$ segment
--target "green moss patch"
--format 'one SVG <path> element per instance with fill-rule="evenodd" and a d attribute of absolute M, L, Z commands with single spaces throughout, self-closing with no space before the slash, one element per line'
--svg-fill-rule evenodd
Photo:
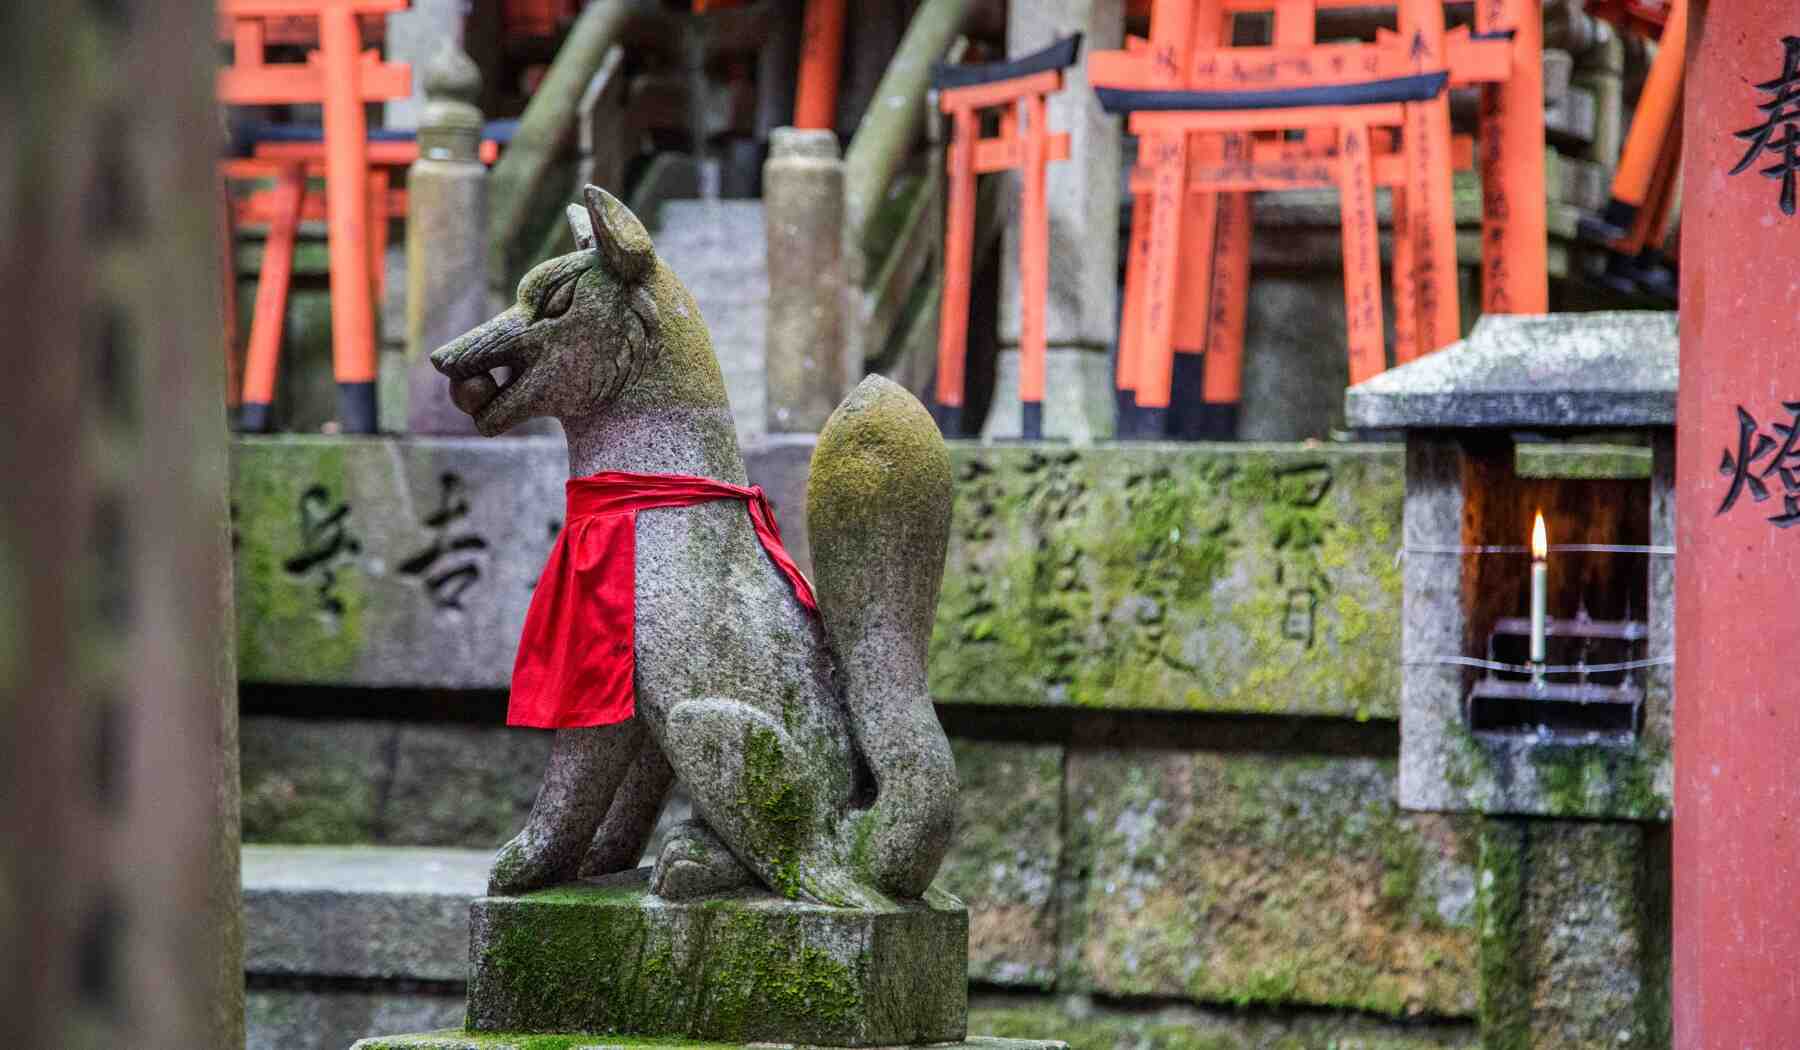
<path fill-rule="evenodd" d="M 615 1035 L 572 1034 L 478 1033 L 454 1030 L 440 1032 L 370 1039 L 357 1043 L 355 1050 L 491 1050 L 571 1050 L 603 1044 L 607 1047 L 622 1050 L 681 1047 L 685 1050 L 725 1050 L 735 1044 L 699 1042 L 677 1039 L 621 1038 Z"/>
<path fill-rule="evenodd" d="M 1071 1050 L 1461 1050 L 1477 1046 L 1472 1027 L 1452 1023 L 1418 1024 L 1387 1022 L 1373 1018 L 1315 1012 L 1296 1015 L 1257 1011 L 1174 1009 L 1151 1012 L 1085 1011 L 1077 1018 L 1051 1005 L 1014 1005 L 997 1002 L 993 1005 L 977 1004 L 970 1012 L 969 1035 L 1025 1039 L 1029 1038 L 1066 1040 Z"/>
<path fill-rule="evenodd" d="M 959 1036 L 965 976 L 960 951 L 967 924 L 960 907 L 918 906 L 873 913 L 793 904 L 759 893 L 677 904 L 650 897 L 636 876 L 556 888 L 518 898 L 489 898 L 475 903 L 469 1026 L 476 1031 L 582 1032 L 732 1041 L 792 1041 L 829 1045 L 942 1040 Z"/>
<path fill-rule="evenodd" d="M 349 675 L 361 654 L 364 613 L 368 602 L 366 580 L 357 564 L 362 551 L 353 514 L 345 513 L 348 474 L 344 444 L 324 439 L 307 441 L 306 471 L 296 473 L 292 456 L 282 454 L 297 442 L 290 438 L 280 443 L 240 442 L 235 446 L 232 496 L 236 544 L 235 585 L 239 677 L 248 680 L 281 681 L 325 680 Z"/>
<path fill-rule="evenodd" d="M 969 973 L 972 979 L 1009 986 L 1048 987 L 1054 981 L 1057 949 L 1056 883 L 1062 856 L 1061 802 L 1063 747 L 953 740 L 952 744 L 961 790 L 954 844 L 939 875 L 939 884 L 968 903 L 970 910 Z"/>
<path fill-rule="evenodd" d="M 1390 760 L 1135 752 L 1070 757 L 1070 868 L 1087 873 L 1077 908 L 1065 919 L 1064 940 L 1074 945 L 1062 987 L 1126 997 L 1173 997 L 1208 1004 L 1331 1006 L 1390 1016 L 1471 1016 L 1475 1013 L 1474 840 L 1465 819 L 1399 812 L 1393 804 L 1394 766 Z"/>
<path fill-rule="evenodd" d="M 1394 555 L 1400 537 L 1401 459 L 1394 449 L 1311 450 L 1298 447 L 1049 449 L 962 447 L 954 451 L 959 485 L 945 585 L 933 635 L 931 691 L 940 701 L 1304 714 L 1362 718 L 1397 718 L 1400 579 Z"/>

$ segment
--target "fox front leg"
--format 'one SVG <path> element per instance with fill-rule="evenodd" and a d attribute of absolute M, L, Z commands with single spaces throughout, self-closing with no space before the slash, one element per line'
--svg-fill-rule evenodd
<path fill-rule="evenodd" d="M 630 766 L 647 738 L 641 722 L 635 718 L 609 726 L 557 730 L 543 783 L 523 830 L 499 851 L 489 875 L 489 894 L 512 895 L 539 889 L 574 878 L 584 855 Z"/>
<path fill-rule="evenodd" d="M 710 698 L 680 702 L 670 710 L 662 737 L 667 757 L 691 796 L 708 838 L 676 835 L 663 847 L 652 883 L 654 893 L 679 897 L 686 895 L 673 882 L 689 883 L 685 888 L 702 895 L 716 883 L 715 877 L 671 879 L 683 869 L 681 851 L 719 853 L 710 846 L 715 839 L 765 886 L 783 896 L 843 907 L 869 906 L 880 899 L 855 879 L 837 857 L 828 832 L 832 819 L 829 787 L 780 723 L 762 711 L 738 701 Z M 702 866 L 718 876 L 729 866 L 709 863 Z"/>
<path fill-rule="evenodd" d="M 580 876 L 591 877 L 629 870 L 638 865 L 663 810 L 676 776 L 658 744 L 646 734 L 635 760 L 617 792 L 581 865 Z"/>

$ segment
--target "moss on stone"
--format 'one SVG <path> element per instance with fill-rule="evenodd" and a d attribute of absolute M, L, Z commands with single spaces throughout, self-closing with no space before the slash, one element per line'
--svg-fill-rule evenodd
<path fill-rule="evenodd" d="M 309 720 L 253 718 L 244 720 L 240 733 L 241 809 L 243 842 L 300 845 L 372 843 L 381 837 L 381 788 L 392 776 L 384 757 L 397 731 L 393 726 L 337 725 Z"/>
<path fill-rule="evenodd" d="M 1444 723 L 1443 780 L 1469 809 L 1487 812 L 1529 812 L 1539 816 L 1667 821 L 1673 810 L 1667 787 L 1671 755 L 1668 739 L 1647 726 L 1634 744 L 1558 742 L 1538 745 L 1505 735 L 1476 735 L 1460 717 Z"/>
<path fill-rule="evenodd" d="M 959 447 L 955 452 L 960 482 L 949 569 L 933 637 L 932 691 L 940 701 L 1295 713 L 1382 719 L 1397 716 L 1400 576 L 1394 561 L 1401 507 L 1400 459 L 1393 449 L 1330 450 L 1253 446 L 1236 449 L 1107 448 L 1088 451 Z"/>
<path fill-rule="evenodd" d="M 1652 826 L 1617 822 L 1556 822 L 1492 818 L 1482 821 L 1478 907 L 1481 935 L 1481 1016 L 1484 1050 L 1538 1050 L 1617 1045 L 1652 1048 L 1669 1046 L 1669 891 L 1666 832 Z"/>
<path fill-rule="evenodd" d="M 1584 443 L 1521 443 L 1516 446 L 1516 472 L 1520 478 L 1595 479 L 1647 479 L 1651 473 L 1651 450 L 1646 447 Z"/>
<path fill-rule="evenodd" d="M 1523 827 L 1515 822 L 1491 819 L 1481 823 L 1477 904 L 1477 918 L 1479 933 L 1479 1012 L 1484 1050 L 1529 1050 L 1532 1046 L 1530 981 L 1524 959 L 1525 925 L 1524 917 L 1525 851 Z"/>
<path fill-rule="evenodd" d="M 789 898 L 798 898 L 803 889 L 800 859 L 811 838 L 813 818 L 816 811 L 814 783 L 791 765 L 775 731 L 753 724 L 746 727 L 743 742 L 742 804 L 750 846 L 758 855 L 768 858 L 776 877 L 775 889 Z"/>
<path fill-rule="evenodd" d="M 1058 936 L 1057 897 L 1058 868 L 1063 859 L 1062 800 L 1063 747 L 953 739 L 952 745 L 961 791 L 953 845 L 939 874 L 939 885 L 970 903 L 969 977 L 998 985 L 1047 987 L 1054 982 Z"/>
<path fill-rule="evenodd" d="M 1181 1010 L 1115 1012 L 1088 1009 L 1076 1016 L 1051 1004 L 1019 1005 L 1002 1000 L 990 1004 L 976 1003 L 970 1011 L 969 1035 L 1027 1039 L 1059 1039 L 1067 1042 L 1071 1050 L 1445 1050 L 1474 1047 L 1473 1032 L 1468 1025 L 1397 1023 L 1359 1016 L 1312 1012 L 1297 1014 L 1257 1010 Z"/>
<path fill-rule="evenodd" d="M 967 934 L 962 906 L 946 897 L 888 914 L 841 914 L 812 906 L 796 907 L 760 893 L 718 897 L 683 905 L 649 899 L 641 879 L 617 879 L 555 888 L 519 898 L 484 899 L 475 905 L 469 1024 L 474 1030 L 527 1029 L 549 1032 L 577 1031 L 730 1040 L 786 1039 L 824 1045 L 940 1040 L 959 1033 L 964 976 L 955 952 Z"/>
<path fill-rule="evenodd" d="M 362 623 L 368 597 L 363 574 L 354 567 L 355 553 L 348 549 L 302 575 L 288 571 L 288 562 L 306 548 L 302 531 L 302 499 L 315 485 L 324 491 L 327 509 L 346 501 L 348 473 L 343 439 L 282 439 L 285 447 L 298 440 L 308 446 L 308 473 L 296 475 L 287 457 L 265 455 L 257 442 L 239 442 L 234 460 L 233 500 L 239 541 L 235 575 L 236 618 L 238 625 L 238 672 L 243 679 L 270 681 L 327 680 L 346 677 L 356 666 L 363 648 Z M 327 610 L 320 590 L 326 568 L 333 572 L 329 592 L 336 611 Z M 354 515 L 346 515 L 346 528 L 355 535 Z"/>
<path fill-rule="evenodd" d="M 877 562 L 870 553 L 890 549 L 916 538 L 892 534 L 891 530 L 936 521 L 952 500 L 950 454 L 933 420 L 915 398 L 884 378 L 871 377 L 860 384 L 828 420 L 812 456 L 807 491 L 807 523 L 819 575 L 854 583 L 856 567 Z"/>
<path fill-rule="evenodd" d="M 465 1050 L 569 1050 L 600 1045 L 621 1050 L 679 1047 L 683 1050 L 741 1050 L 739 1044 L 696 1041 L 676 1038 L 656 1039 L 621 1037 L 615 1034 L 568 1034 L 480 1033 L 452 1029 L 433 1033 L 375 1038 L 359 1042 L 355 1050 Z"/>
<path fill-rule="evenodd" d="M 1082 816 L 1072 824 L 1069 869 L 1087 872 L 1085 888 L 1060 934 L 1073 948 L 1066 987 L 1120 996 L 1174 996 L 1197 1002 L 1341 1007 L 1390 1016 L 1474 1014 L 1473 857 L 1456 818 L 1398 813 L 1392 802 L 1394 767 L 1390 760 L 1140 753 L 1071 757 L 1069 808 Z"/>
<path fill-rule="evenodd" d="M 1576 816 L 1604 809 L 1614 816 L 1650 820 L 1668 819 L 1671 808 L 1670 800 L 1656 788 L 1656 771 L 1668 758 L 1667 750 L 1659 741 L 1645 740 L 1632 749 L 1603 745 L 1540 747 L 1530 750 L 1530 760 L 1536 771 L 1550 814 Z"/>
<path fill-rule="evenodd" d="M 768 1030 L 767 1017 L 810 1018 L 830 1030 L 850 1027 L 864 1004 L 850 966 L 820 948 L 803 944 L 796 953 L 789 949 L 803 938 L 799 917 L 790 915 L 776 916 L 729 912 L 710 932 L 709 945 L 714 956 L 709 962 L 709 977 L 715 989 L 707 1005 L 716 1030 L 743 1033 Z"/>

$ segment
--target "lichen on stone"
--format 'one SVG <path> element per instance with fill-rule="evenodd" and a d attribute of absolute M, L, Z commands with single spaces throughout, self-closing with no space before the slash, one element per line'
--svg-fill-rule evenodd
<path fill-rule="evenodd" d="M 1073 948 L 1058 986 L 1128 997 L 1171 996 L 1204 1003 L 1334 1006 L 1390 1016 L 1474 1014 L 1473 844 L 1456 818 L 1398 813 L 1392 802 L 1394 769 L 1392 760 L 1129 752 L 1117 755 L 1070 757 L 1070 808 L 1074 814 L 1068 868 L 1086 873 L 1079 904 L 1059 936 Z"/>
<path fill-rule="evenodd" d="M 234 459 L 233 497 L 239 542 L 234 569 L 239 676 L 247 680 L 328 680 L 347 677 L 362 654 L 363 615 L 369 598 L 355 552 L 347 548 L 304 573 L 290 572 L 286 565 L 307 547 L 302 532 L 302 503 L 310 489 L 323 493 L 327 511 L 347 501 L 348 466 L 346 449 L 338 440 L 307 440 L 307 473 L 297 475 L 276 449 L 241 443 Z M 326 570 L 330 570 L 329 607 L 321 590 Z M 346 516 L 343 527 L 354 535 L 354 516 Z"/>
<path fill-rule="evenodd" d="M 1392 718 L 1398 714 L 1399 571 L 1393 559 L 1400 521 L 1400 461 L 1393 449 L 1317 451 L 1253 446 L 1240 449 L 1109 448 L 1092 450 L 957 448 L 958 498 L 946 584 L 933 637 L 932 692 L 942 702 L 1050 704 Z"/>

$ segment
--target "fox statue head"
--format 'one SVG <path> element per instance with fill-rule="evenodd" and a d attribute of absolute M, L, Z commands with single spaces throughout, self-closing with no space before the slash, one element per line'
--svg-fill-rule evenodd
<path fill-rule="evenodd" d="M 723 381 L 699 312 L 688 292 L 657 257 L 646 229 L 631 211 L 604 190 L 587 185 L 583 203 L 566 209 L 578 250 L 539 264 L 521 279 L 515 303 L 506 311 L 432 353 L 432 365 L 450 380 L 450 397 L 485 436 L 496 436 L 528 419 L 550 415 L 568 425 L 614 412 L 682 406 L 722 409 L 726 404 Z M 507 369 L 503 383 L 492 372 Z"/>

